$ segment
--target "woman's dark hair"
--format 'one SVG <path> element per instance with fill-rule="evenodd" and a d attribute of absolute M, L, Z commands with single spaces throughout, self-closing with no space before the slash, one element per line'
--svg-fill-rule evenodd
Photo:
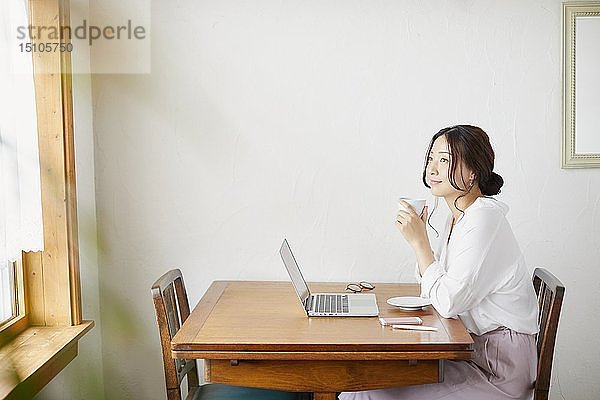
<path fill-rule="evenodd" d="M 426 173 L 429 155 L 436 139 L 443 135 L 447 141 L 451 155 L 450 159 L 449 176 L 449 180 L 451 184 L 455 189 L 468 193 L 470 189 L 462 178 L 462 187 L 455 182 L 456 171 L 462 160 L 466 167 L 474 173 L 476 182 L 483 195 L 489 196 L 498 194 L 504 183 L 503 178 L 493 171 L 494 165 L 494 152 L 490 143 L 489 138 L 485 131 L 478 127 L 470 125 L 457 125 L 442 129 L 432 137 L 425 155 L 425 160 L 422 177 L 423 182 L 426 187 L 431 188 L 427 181 L 427 173 Z"/>

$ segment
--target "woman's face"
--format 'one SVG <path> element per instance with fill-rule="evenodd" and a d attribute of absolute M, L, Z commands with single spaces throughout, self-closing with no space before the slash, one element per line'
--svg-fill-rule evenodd
<path fill-rule="evenodd" d="M 454 198 L 465 193 L 462 191 L 458 190 L 452 186 L 449 179 L 450 165 L 452 157 L 445 135 L 442 135 L 435 140 L 430 153 L 428 156 L 428 161 L 426 169 L 426 178 L 428 183 L 431 187 L 431 191 L 434 196 L 448 198 Z M 471 174 L 461 161 L 457 166 L 456 173 L 454 180 L 459 187 L 467 186 L 462 183 L 464 182 L 468 183 Z M 468 186 L 463 189 L 468 190 Z"/>

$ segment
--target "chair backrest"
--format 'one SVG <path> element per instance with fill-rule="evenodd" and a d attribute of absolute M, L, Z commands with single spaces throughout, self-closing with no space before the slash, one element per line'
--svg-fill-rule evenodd
<path fill-rule="evenodd" d="M 544 400 L 548 399 L 555 341 L 556 337 L 560 313 L 565 290 L 564 285 L 551 273 L 545 269 L 541 268 L 535 268 L 533 276 L 533 284 L 537 295 L 539 312 L 538 321 L 539 332 L 536 339 L 538 358 L 538 362 L 537 377 L 534 392 L 534 400 Z"/>
<path fill-rule="evenodd" d="M 153 284 L 151 289 L 160 336 L 167 395 L 167 400 L 181 400 L 181 383 L 187 374 L 188 396 L 196 391 L 199 385 L 198 373 L 195 360 L 187 360 L 173 359 L 171 355 L 171 340 L 180 328 L 182 323 L 187 319 L 190 313 L 188 300 L 182 274 L 179 269 L 173 269 L 164 274 Z"/>

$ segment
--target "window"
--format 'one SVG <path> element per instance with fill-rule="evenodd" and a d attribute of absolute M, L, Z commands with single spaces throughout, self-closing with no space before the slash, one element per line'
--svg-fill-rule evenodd
<path fill-rule="evenodd" d="M 33 59 L 30 53 L 19 51 L 17 34 L 19 27 L 28 25 L 26 3 L 21 0 L 8 0 L 0 3 L 0 13 L 2 21 L 0 25 L 0 103 L 0 325 L 19 315 L 24 310 L 19 310 L 19 289 L 24 281 L 17 279 L 17 266 L 15 261 L 20 260 L 22 251 L 39 251 L 43 249 L 41 191 L 36 104 L 34 84 Z"/>
<path fill-rule="evenodd" d="M 18 312 L 16 291 L 17 285 L 16 287 L 15 273 L 16 263 L 6 261 L 0 265 L 0 326 L 1 326 L 8 321 L 17 316 Z"/>
<path fill-rule="evenodd" d="M 0 385 L 0 398 L 30 398 L 54 377 L 77 355 L 79 339 L 94 326 L 93 321 L 82 321 L 78 245 L 71 83 L 71 62 L 69 53 L 53 52 L 36 52 L 33 57 L 35 100 L 35 113 L 38 123 L 36 148 L 40 167 L 34 170 L 39 174 L 43 228 L 43 251 L 13 252 L 12 260 L 22 253 L 22 269 L 17 262 L 17 269 L 12 271 L 13 282 L 23 282 L 24 290 L 14 292 L 19 313 L 24 309 L 25 313 L 0 327 Z M 29 20 L 24 25 L 45 26 L 44 35 L 31 40 L 35 44 L 55 41 L 50 34 L 69 24 L 69 2 L 62 0 L 28 0 Z M 0 5 L 0 47 L 6 38 L 3 31 L 7 23 L 20 24 L 18 19 L 13 20 L 15 10 L 22 12 L 23 8 L 8 8 L 26 4 L 24 0 L 1 0 Z M 4 92 L 15 93 L 0 70 L 0 122 L 6 113 Z M 6 186 L 29 190 L 29 186 L 9 186 L 2 182 L 4 167 L 0 164 L 0 193 Z M 0 211 L 0 217 L 7 215 L 14 219 L 15 215 L 30 217 L 30 213 L 5 213 Z M 28 250 L 40 250 L 41 242 L 39 248 L 20 244 L 17 248 Z M 1 138 L 0 151 L 9 148 Z M 0 68 L 7 65 L 0 54 Z M 8 35 L 14 38 L 12 30 Z M 61 43 L 68 42 L 60 38 Z"/>
<path fill-rule="evenodd" d="M 16 317 L 23 316 L 25 312 L 24 305 L 24 293 L 22 269 L 22 262 L 20 258 L 14 262 L 7 262 L 0 266 L 0 331 L 2 326 L 9 322 Z"/>
<path fill-rule="evenodd" d="M 69 326 L 81 323 L 81 316 L 75 185 L 75 180 L 70 63 L 70 52 L 22 52 L 20 45 L 31 41 L 33 49 L 36 43 L 44 43 L 57 40 L 52 33 L 69 24 L 69 3 L 61 0 L 5 0 L 0 2 L 0 124 L 0 266 L 5 265 L 3 282 L 9 289 L 3 291 L 3 314 L 13 313 L 18 306 L 18 284 L 24 284 L 24 300 L 27 322 L 20 326 Z M 21 256 L 21 251 L 25 251 L 22 256 L 24 280 L 19 280 L 14 268 L 3 264 L 3 260 L 13 261 Z M 35 38 L 22 37 L 16 32 L 27 32 L 26 26 L 44 27 Z M 6 188 L 10 188 L 11 197 L 5 195 Z"/>

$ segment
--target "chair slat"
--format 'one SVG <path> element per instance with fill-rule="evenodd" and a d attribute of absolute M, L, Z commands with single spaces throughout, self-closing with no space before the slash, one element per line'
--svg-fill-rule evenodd
<path fill-rule="evenodd" d="M 538 325 L 540 328 L 538 335 L 537 341 L 538 355 L 541 351 L 541 348 L 545 338 L 546 334 L 546 327 L 548 326 L 548 322 L 550 309 L 553 299 L 553 294 L 546 285 L 542 285 L 539 295 L 541 302 L 539 310 L 539 321 Z"/>
<path fill-rule="evenodd" d="M 163 297 L 164 305 L 168 323 L 170 336 L 173 337 L 177 332 L 180 329 L 179 314 L 175 298 L 174 285 L 168 285 L 163 292 Z"/>

